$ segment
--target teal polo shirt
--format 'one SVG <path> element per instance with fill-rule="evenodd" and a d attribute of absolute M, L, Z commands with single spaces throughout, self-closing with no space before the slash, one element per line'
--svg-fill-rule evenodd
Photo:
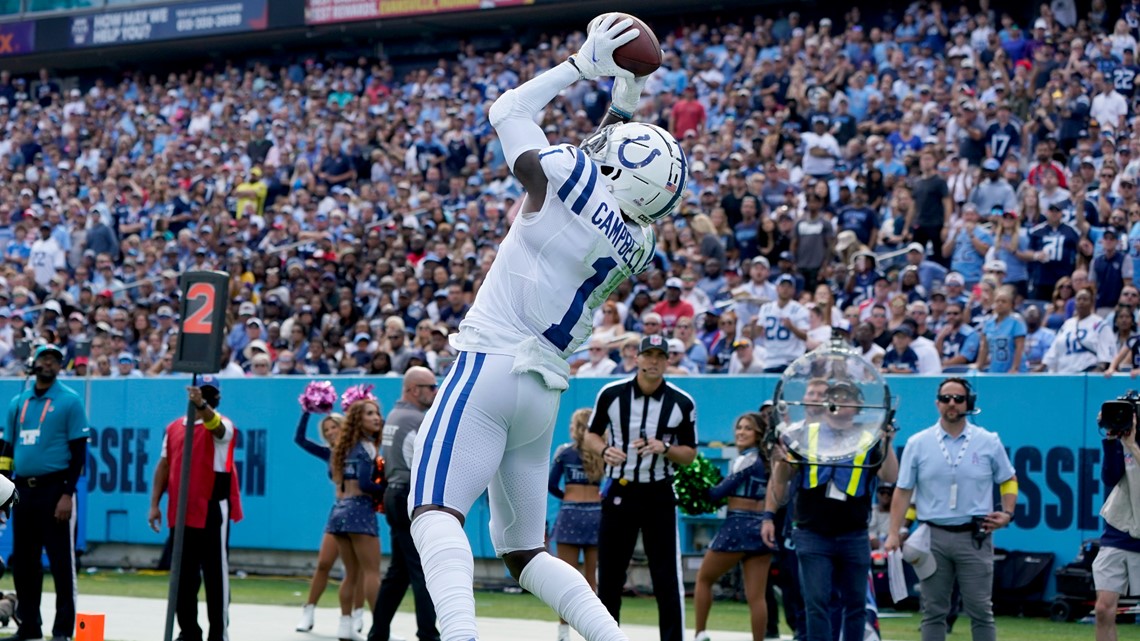
<path fill-rule="evenodd" d="M 14 446 L 14 473 L 16 477 L 31 477 L 68 469 L 70 458 L 69 441 L 87 438 L 89 433 L 88 424 L 82 401 L 76 392 L 57 381 L 42 396 L 35 393 L 33 386 L 11 400 L 8 410 L 3 439 Z"/>

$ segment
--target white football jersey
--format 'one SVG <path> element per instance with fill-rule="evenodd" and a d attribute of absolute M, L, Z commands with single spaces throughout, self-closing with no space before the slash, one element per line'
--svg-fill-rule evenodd
<path fill-rule="evenodd" d="M 1067 320 L 1058 332 L 1043 360 L 1050 372 L 1079 373 L 1102 362 L 1111 362 L 1116 355 L 1115 340 L 1108 324 L 1098 315 L 1092 314 L 1082 320 L 1074 316 Z"/>
<path fill-rule="evenodd" d="M 572 144 L 544 148 L 538 157 L 549 182 L 542 210 L 516 217 L 474 302 L 451 341 L 458 350 L 511 354 L 522 341 L 537 336 L 540 342 L 565 359 L 591 335 L 593 312 L 622 281 L 650 266 L 654 256 L 655 240 L 652 230 L 625 221 L 596 164 Z"/>
<path fill-rule="evenodd" d="M 783 323 L 783 318 L 790 318 L 796 327 L 806 332 L 810 326 L 808 309 L 793 299 L 781 308 L 778 301 L 772 301 L 762 305 L 756 319 L 765 350 L 764 367 L 769 368 L 787 365 L 804 354 L 806 350 L 806 342 L 795 335 Z"/>

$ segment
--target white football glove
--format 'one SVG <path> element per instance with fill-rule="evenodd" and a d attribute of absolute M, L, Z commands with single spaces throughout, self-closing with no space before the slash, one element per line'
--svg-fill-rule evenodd
<path fill-rule="evenodd" d="M 644 76 L 627 78 L 623 76 L 617 76 L 614 81 L 612 90 L 611 107 L 616 110 L 631 116 L 636 113 L 648 76 Z"/>
<path fill-rule="evenodd" d="M 637 38 L 641 34 L 639 29 L 628 29 L 634 22 L 628 18 L 619 21 L 619 14 L 606 14 L 599 22 L 596 18 L 591 24 L 588 36 L 581 49 L 570 57 L 583 80 L 589 80 L 604 76 L 633 78 L 633 73 L 617 65 L 613 59 L 613 52 L 621 46 Z"/>

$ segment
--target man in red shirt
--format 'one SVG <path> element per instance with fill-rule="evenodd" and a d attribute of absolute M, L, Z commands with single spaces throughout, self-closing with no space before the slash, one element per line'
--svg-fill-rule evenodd
<path fill-rule="evenodd" d="M 227 636 L 229 590 L 228 581 L 228 553 L 229 523 L 240 521 L 242 517 L 238 479 L 235 472 L 234 458 L 237 430 L 229 418 L 216 411 L 221 399 L 219 381 L 214 375 L 199 377 L 199 386 L 188 388 L 190 401 L 196 408 L 196 421 L 187 435 L 184 417 L 177 418 L 167 426 L 161 455 L 153 480 L 149 521 L 153 530 L 159 532 L 162 519 L 160 504 L 162 496 L 169 488 L 168 525 L 173 529 L 180 483 L 184 438 L 193 439 L 188 505 L 182 555 L 182 569 L 176 609 L 182 639 L 189 641 L 223 641 Z M 204 637 L 198 623 L 197 594 L 203 578 L 205 582 L 209 635 Z"/>
<path fill-rule="evenodd" d="M 696 315 L 691 304 L 681 299 L 683 283 L 680 278 L 672 277 L 666 280 L 665 299 L 655 305 L 652 310 L 661 316 L 664 330 L 668 335 L 672 334 L 678 320 L 683 317 L 692 318 Z"/>
<path fill-rule="evenodd" d="M 682 98 L 674 103 L 670 116 L 669 129 L 678 140 L 684 139 L 684 133 L 692 129 L 698 136 L 702 134 L 707 115 L 704 106 L 697 100 L 695 87 L 689 85 L 683 91 Z"/>
<path fill-rule="evenodd" d="M 1045 172 L 1053 172 L 1057 177 L 1060 188 L 1067 188 L 1067 182 L 1064 171 L 1060 165 L 1052 160 L 1050 144 L 1046 141 L 1037 143 L 1035 150 L 1035 157 L 1036 163 L 1030 170 L 1027 177 L 1029 184 L 1035 187 L 1040 188 L 1042 184 L 1042 174 Z"/>

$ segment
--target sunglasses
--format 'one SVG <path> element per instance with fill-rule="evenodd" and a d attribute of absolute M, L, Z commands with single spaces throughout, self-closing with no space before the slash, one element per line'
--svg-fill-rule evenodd
<path fill-rule="evenodd" d="M 415 386 L 418 388 L 427 388 L 433 390 L 439 389 L 437 384 L 419 384 Z"/>
<path fill-rule="evenodd" d="M 960 394 L 938 394 L 937 399 L 940 403 L 947 404 L 953 403 L 960 404 L 965 403 L 966 399 L 966 395 Z"/>

